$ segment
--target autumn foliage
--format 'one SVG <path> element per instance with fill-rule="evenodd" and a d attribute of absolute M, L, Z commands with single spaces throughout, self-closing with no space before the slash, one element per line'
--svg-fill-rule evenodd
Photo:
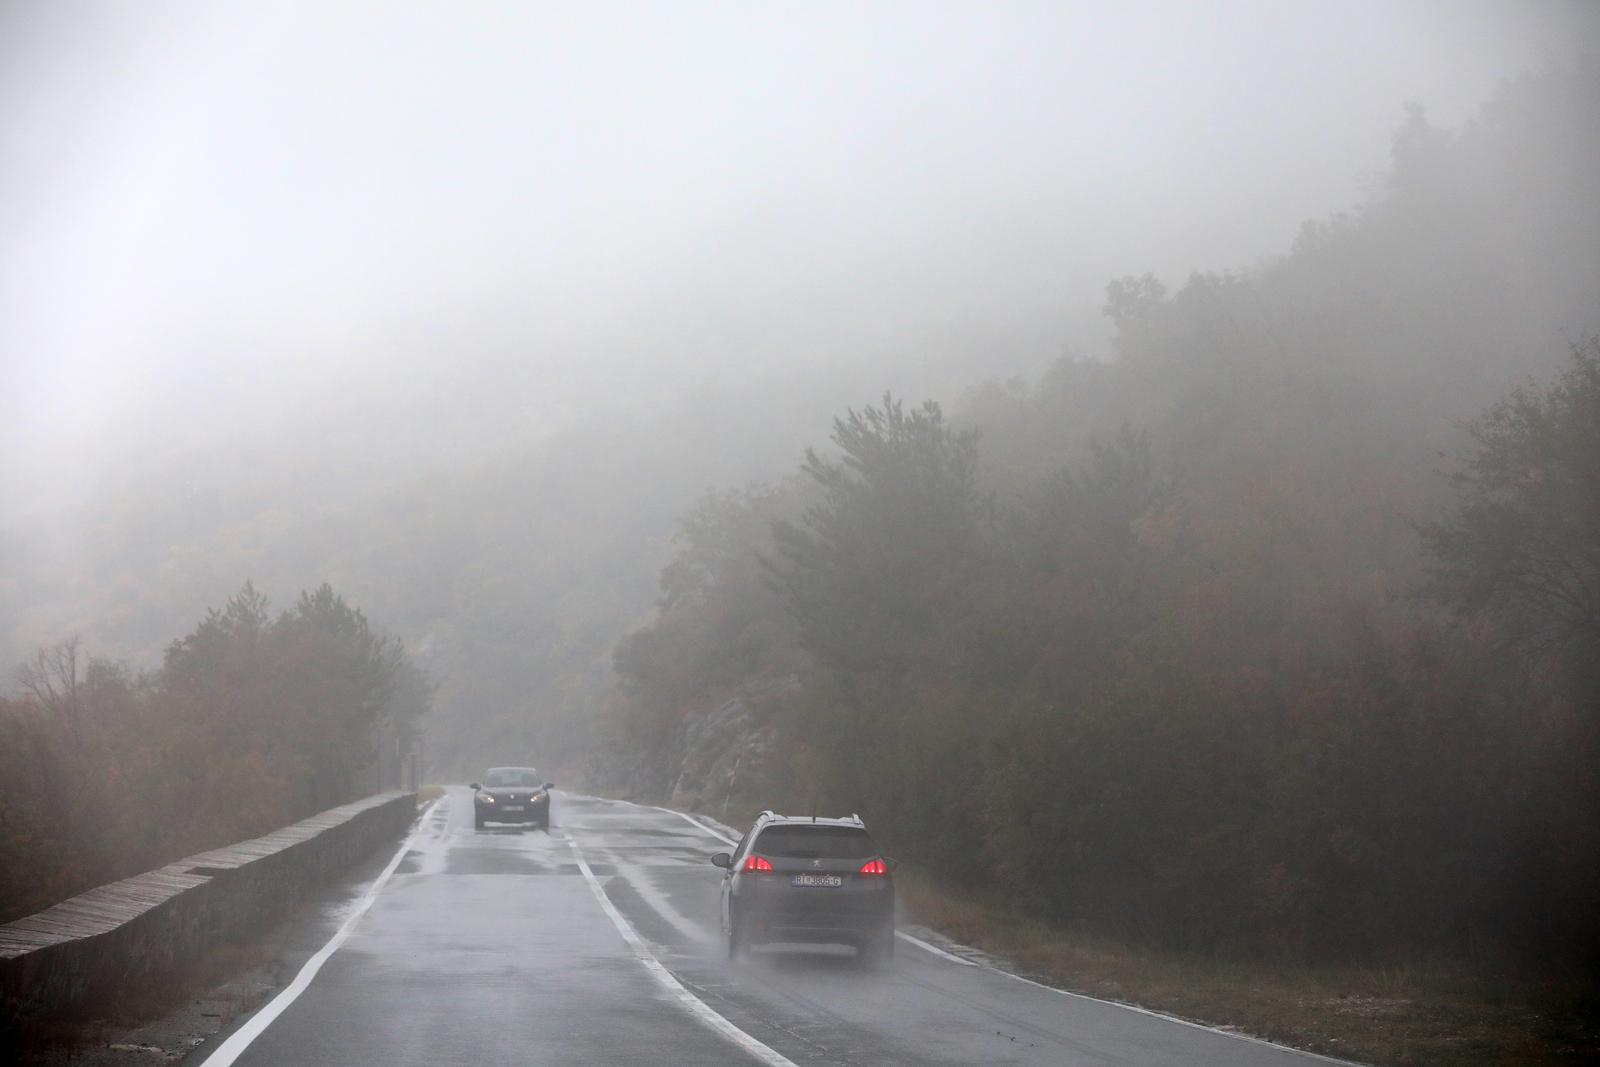
<path fill-rule="evenodd" d="M 415 721 L 426 708 L 432 687 L 395 640 L 376 633 L 363 615 L 324 584 L 275 616 L 264 597 L 249 585 L 168 648 L 161 668 L 146 673 L 86 655 L 74 640 L 40 651 L 18 670 L 16 696 L 0 705 L 0 920 L 17 917 L 98 884 L 149 869 L 187 854 L 245 839 L 378 790 L 378 743 L 398 738 L 407 747 Z"/>

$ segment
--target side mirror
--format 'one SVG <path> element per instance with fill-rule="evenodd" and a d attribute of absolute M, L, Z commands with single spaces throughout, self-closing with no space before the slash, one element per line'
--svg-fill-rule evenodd
<path fill-rule="evenodd" d="M 541 788 L 546 791 L 553 789 L 555 787 L 553 782 L 546 782 Z"/>
<path fill-rule="evenodd" d="M 886 868 L 892 872 L 899 866 L 898 861 L 894 859 L 885 857 L 884 860 Z"/>
<path fill-rule="evenodd" d="M 724 852 L 719 852 L 711 856 L 711 863 L 718 868 L 729 869 L 732 865 L 732 857 L 730 853 Z"/>
<path fill-rule="evenodd" d="M 471 783 L 470 788 L 474 791 L 478 791 L 482 788 L 479 783 Z"/>

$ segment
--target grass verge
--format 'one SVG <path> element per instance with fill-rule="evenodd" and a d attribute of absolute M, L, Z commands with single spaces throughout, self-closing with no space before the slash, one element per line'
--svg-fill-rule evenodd
<path fill-rule="evenodd" d="M 1144 950 L 1098 939 L 1013 914 L 941 888 L 909 871 L 896 878 L 904 912 L 953 940 L 1001 957 L 1016 971 L 1064 989 L 1139 1006 L 1323 1054 L 1384 1067 L 1548 1067 L 1600 1062 L 1600 1003 L 1593 977 L 1522 979 L 1472 973 L 1456 964 L 1412 963 L 1386 967 L 1298 967 L 1225 961 Z"/>

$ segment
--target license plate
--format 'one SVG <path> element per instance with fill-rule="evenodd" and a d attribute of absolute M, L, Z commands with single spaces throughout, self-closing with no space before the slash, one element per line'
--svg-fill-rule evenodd
<path fill-rule="evenodd" d="M 525 806 L 521 805 L 506 805 L 498 809 L 507 813 L 522 812 L 525 810 Z"/>
<path fill-rule="evenodd" d="M 795 874 L 792 879 L 792 884 L 796 886 L 823 887 L 842 887 L 842 877 L 838 875 L 822 874 Z"/>

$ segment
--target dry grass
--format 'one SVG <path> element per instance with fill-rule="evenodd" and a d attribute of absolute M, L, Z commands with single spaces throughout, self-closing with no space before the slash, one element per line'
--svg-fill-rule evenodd
<path fill-rule="evenodd" d="M 444 796 L 447 791 L 444 786 L 434 785 L 423 785 L 418 788 L 416 795 L 416 801 L 419 809 L 434 800 Z"/>
<path fill-rule="evenodd" d="M 1600 1062 L 1600 1022 L 1592 982 L 1511 984 L 1506 978 L 1470 975 L 1457 966 L 1415 964 L 1385 968 L 1309 968 L 1237 963 L 1139 950 L 1111 942 L 1092 940 L 1046 924 L 1009 915 L 906 874 L 898 880 L 906 912 L 954 940 L 1006 958 L 1017 970 L 1079 993 L 1134 1004 L 1329 1055 L 1390 1067 L 1481 1065 L 1541 1067 Z"/>

